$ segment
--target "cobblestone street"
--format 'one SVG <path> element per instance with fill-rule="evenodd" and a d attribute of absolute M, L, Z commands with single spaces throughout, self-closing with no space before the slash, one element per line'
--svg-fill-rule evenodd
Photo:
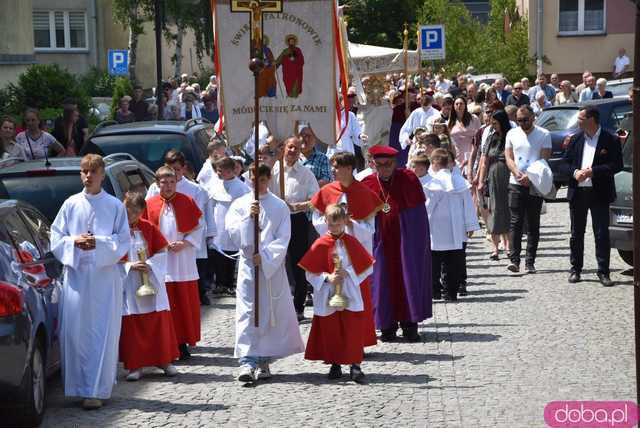
<path fill-rule="evenodd" d="M 542 217 L 541 242 L 535 275 L 512 275 L 506 270 L 507 260 L 503 254 L 499 263 L 488 260 L 489 248 L 483 237 L 475 236 L 468 249 L 469 295 L 452 304 L 435 303 L 434 317 L 421 325 L 422 344 L 386 343 L 368 349 L 363 366 L 369 385 L 359 386 L 346 380 L 337 383 L 326 379 L 327 367 L 297 355 L 272 364 L 273 378 L 252 388 L 243 388 L 234 378 L 238 366 L 233 356 L 234 326 L 234 298 L 220 298 L 210 307 L 203 308 L 203 338 L 188 364 L 179 364 L 180 376 L 166 379 L 159 370 L 152 370 L 138 383 L 127 383 L 122 372 L 112 397 L 101 411 L 82 411 L 78 400 L 64 399 L 59 375 L 50 381 L 44 427 L 60 427 L 261 426 L 340 426 L 525 427 L 544 426 L 543 411 L 546 403 L 556 400 L 635 400 L 632 277 L 622 272 L 628 268 L 613 250 L 612 255 L 612 278 L 618 286 L 604 289 L 596 280 L 593 236 L 588 225 L 583 283 L 567 284 L 569 261 L 569 216 L 566 202 L 548 204 L 548 212 Z M 306 339 L 310 322 L 301 325 Z"/>

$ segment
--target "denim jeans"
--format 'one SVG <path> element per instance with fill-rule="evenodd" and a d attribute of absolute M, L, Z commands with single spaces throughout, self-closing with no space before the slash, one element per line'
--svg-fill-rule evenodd
<path fill-rule="evenodd" d="M 247 365 L 254 369 L 258 367 L 259 365 L 268 364 L 271 362 L 271 358 L 269 357 L 244 356 L 244 357 L 239 358 L 239 364 L 242 366 Z"/>

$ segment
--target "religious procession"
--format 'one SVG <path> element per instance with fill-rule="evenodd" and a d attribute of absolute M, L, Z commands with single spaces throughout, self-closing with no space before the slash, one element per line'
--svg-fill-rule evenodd
<path fill-rule="evenodd" d="M 113 93 L 113 121 L 88 125 L 75 98 L 65 97 L 62 114 L 49 134 L 44 112 L 30 105 L 22 114 L 23 126 L 8 114 L 0 122 L 0 215 L 8 220 L 0 228 L 0 362 L 0 412 L 10 426 L 333 426 L 343 422 L 363 426 L 596 426 L 570 412 L 586 403 L 612 427 L 632 426 L 638 421 L 635 388 L 630 276 L 626 263 L 633 266 L 632 209 L 629 201 L 633 142 L 633 65 L 622 46 L 607 69 L 579 70 L 580 84 L 571 83 L 571 66 L 530 63 L 516 80 L 507 69 L 480 75 L 473 64 L 448 63 L 449 24 L 407 22 L 395 30 L 400 48 L 359 44 L 357 2 L 326 0 L 205 0 L 212 31 L 212 75 L 203 91 L 194 73 L 163 79 L 160 63 L 151 98 L 145 98 L 144 83 L 131 85 L 131 95 Z M 498 2 L 506 14 L 471 15 L 465 2 L 453 1 L 451 7 L 488 29 L 497 18 L 506 44 L 527 20 L 514 1 Z M 557 1 L 562 22 L 571 2 Z M 397 13 L 400 2 L 388 2 L 386 12 Z M 616 349 L 616 368 L 606 365 Z"/>

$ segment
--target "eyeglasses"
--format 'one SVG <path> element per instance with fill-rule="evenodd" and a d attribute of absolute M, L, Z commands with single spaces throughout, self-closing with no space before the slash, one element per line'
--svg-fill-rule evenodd
<path fill-rule="evenodd" d="M 515 121 L 518 123 L 528 123 L 530 120 L 530 118 L 520 118 Z"/>

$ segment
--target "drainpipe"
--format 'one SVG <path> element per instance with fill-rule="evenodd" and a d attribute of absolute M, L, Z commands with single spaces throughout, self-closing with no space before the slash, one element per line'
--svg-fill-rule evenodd
<path fill-rule="evenodd" d="M 543 72 L 543 39 L 544 35 L 543 24 L 543 0 L 537 0 L 536 38 L 536 55 L 537 59 L 536 63 L 537 69 L 537 76 Z"/>
<path fill-rule="evenodd" d="M 90 38 L 90 59 L 91 65 L 95 67 L 99 67 L 98 37 L 99 33 L 98 29 L 97 10 L 97 0 L 91 0 L 91 6 L 89 19 L 89 23 L 93 28 Z M 85 30 L 90 31 L 90 29 L 88 28 Z"/>

